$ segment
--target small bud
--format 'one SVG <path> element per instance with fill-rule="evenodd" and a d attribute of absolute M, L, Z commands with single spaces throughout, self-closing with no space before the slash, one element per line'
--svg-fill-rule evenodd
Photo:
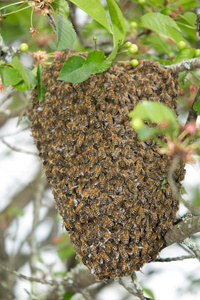
<path fill-rule="evenodd" d="M 188 101 L 191 105 L 192 104 L 194 100 L 191 96 L 190 98 L 189 96 Z"/>
<path fill-rule="evenodd" d="M 97 37 L 95 35 L 93 38 L 94 41 L 97 41 Z"/>
<path fill-rule="evenodd" d="M 191 87 L 189 87 L 191 92 L 196 91 L 196 86 L 192 85 L 189 86 Z"/>
<path fill-rule="evenodd" d="M 197 127 L 195 123 L 193 122 L 189 123 L 185 125 L 185 130 L 191 135 L 195 134 L 197 131 Z"/>

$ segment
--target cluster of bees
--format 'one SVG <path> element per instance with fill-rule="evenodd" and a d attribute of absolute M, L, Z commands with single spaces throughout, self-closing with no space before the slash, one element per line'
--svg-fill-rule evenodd
<path fill-rule="evenodd" d="M 83 54 L 66 51 L 47 68 L 44 73 L 44 82 L 46 90 L 45 100 L 39 103 L 36 88 L 33 92 L 28 116 L 31 121 L 32 134 L 44 166 L 47 178 L 53 188 L 54 198 L 66 228 L 77 253 L 84 263 L 99 280 L 116 277 L 129 276 L 133 271 L 138 270 L 147 262 L 154 260 L 164 243 L 164 236 L 175 219 L 178 208 L 178 201 L 173 198 L 171 190 L 167 181 L 167 175 L 172 158 L 158 154 L 158 146 L 151 140 L 144 142 L 138 140 L 135 131 L 131 128 L 128 112 L 132 111 L 138 102 L 145 100 L 152 100 L 164 103 L 175 111 L 177 103 L 176 99 L 179 88 L 178 79 L 173 71 L 161 67 L 158 63 L 151 61 L 140 61 L 137 67 L 124 64 L 116 64 L 112 66 L 105 72 L 91 76 L 87 81 L 79 84 L 73 84 L 56 80 L 60 70 L 67 58 L 74 54 L 84 56 Z M 184 176 L 184 166 L 180 165 L 173 177 L 179 188 Z"/>

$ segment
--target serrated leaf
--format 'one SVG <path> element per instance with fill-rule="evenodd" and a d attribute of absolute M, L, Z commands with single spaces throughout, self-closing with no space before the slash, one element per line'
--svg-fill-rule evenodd
<path fill-rule="evenodd" d="M 184 60 L 186 60 L 190 59 L 194 57 L 195 51 L 194 49 L 184 48 L 186 49 L 181 50 L 177 55 L 173 62 L 174 64 Z"/>
<path fill-rule="evenodd" d="M 176 43 L 180 41 L 184 41 L 184 39 L 179 28 L 174 20 L 168 16 L 164 15 L 160 13 L 148 13 L 146 14 L 140 18 L 138 24 L 143 27 L 150 29 L 158 33 L 159 34 L 169 38 L 176 42 Z"/>
<path fill-rule="evenodd" d="M 18 83 L 21 79 L 21 76 L 19 72 L 17 72 L 19 71 L 10 67 L 1 67 L 0 71 L 2 83 L 5 89 L 6 88 L 10 86 L 10 85 L 14 85 Z"/>
<path fill-rule="evenodd" d="M 161 51 L 168 54 L 169 56 L 171 53 L 171 48 L 169 44 L 166 40 L 166 39 L 158 35 L 150 35 L 146 37 L 141 40 L 146 44 L 148 44 L 155 48 L 156 50 Z"/>
<path fill-rule="evenodd" d="M 69 6 L 66 0 L 55 0 L 51 5 L 57 13 L 61 15 L 65 18 L 67 18 L 69 14 Z"/>
<path fill-rule="evenodd" d="M 65 18 L 62 15 L 58 14 L 57 17 L 57 50 L 59 51 L 71 47 L 76 37 L 76 33 L 71 23 Z"/>
<path fill-rule="evenodd" d="M 189 24 L 193 27 L 195 27 L 196 20 L 197 16 L 195 13 L 191 12 L 187 12 L 183 15 L 180 15 L 180 17 L 184 19 Z"/>
<path fill-rule="evenodd" d="M 125 38 L 126 30 L 124 18 L 120 9 L 119 8 L 119 7 L 114 0 L 107 0 L 107 2 L 108 8 L 112 23 L 113 35 L 114 43 L 114 47 L 119 44 L 120 45 L 122 44 Z"/>
<path fill-rule="evenodd" d="M 179 129 L 179 125 L 177 121 L 175 113 L 168 107 L 164 104 L 152 101 L 141 101 L 143 102 L 139 103 L 131 113 L 129 113 L 129 117 L 134 118 L 139 118 L 145 121 L 145 120 L 150 121 L 154 123 L 159 124 L 166 121 L 170 124 L 163 130 L 162 131 L 163 133 L 167 131 L 169 133 L 171 132 L 172 135 L 176 135 L 178 133 Z M 148 134 L 157 134 L 156 130 L 161 130 L 158 128 L 150 128 Z"/>
<path fill-rule="evenodd" d="M 89 78 L 90 75 L 93 74 L 100 73 L 108 69 L 112 62 L 112 61 L 105 59 L 105 55 L 103 51 L 100 51 L 96 50 L 94 51 L 89 53 L 86 59 L 83 58 L 79 56 L 73 56 L 68 59 L 65 63 L 61 70 L 59 75 L 58 80 L 64 80 L 73 83 L 79 83 L 84 81 Z"/>
<path fill-rule="evenodd" d="M 30 89 L 30 83 L 25 71 L 25 70 L 22 64 L 17 56 L 15 56 L 12 61 L 11 63 L 11 67 L 12 66 L 19 72 L 21 76 L 28 88 L 26 89 Z"/>
<path fill-rule="evenodd" d="M 108 22 L 106 16 L 105 10 L 100 0 L 89 0 L 91 1 L 85 0 L 69 0 L 77 6 L 84 11 L 95 20 L 107 29 L 109 33 L 112 33 L 112 31 Z"/>
<path fill-rule="evenodd" d="M 33 90 L 35 87 L 37 83 L 36 77 L 36 73 L 34 69 L 32 70 L 25 69 L 25 72 L 27 76 L 30 83 L 30 90 Z"/>
<path fill-rule="evenodd" d="M 44 94 L 46 90 L 44 86 L 42 78 L 43 72 L 42 68 L 38 63 L 37 70 L 37 82 L 38 96 L 38 100 L 40 103 L 43 99 L 44 101 Z"/>
<path fill-rule="evenodd" d="M 193 106 L 193 108 L 197 114 L 198 115 L 200 115 L 200 100 L 198 100 Z"/>

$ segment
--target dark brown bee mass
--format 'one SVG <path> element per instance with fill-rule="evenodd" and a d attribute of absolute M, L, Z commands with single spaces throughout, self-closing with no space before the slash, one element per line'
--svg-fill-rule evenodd
<path fill-rule="evenodd" d="M 134 270 L 138 270 L 147 262 L 155 259 L 164 242 L 164 237 L 170 226 L 175 219 L 178 208 L 178 201 L 173 198 L 167 179 L 167 173 L 172 159 L 158 153 L 158 147 L 153 141 L 142 142 L 138 140 L 135 131 L 131 128 L 128 112 L 132 111 L 138 102 L 142 100 L 152 100 L 164 103 L 175 111 L 176 105 L 176 99 L 179 87 L 177 75 L 170 70 L 161 67 L 158 63 L 151 61 L 141 61 L 137 67 L 124 64 L 115 64 L 103 73 L 93 75 L 85 82 L 78 84 L 73 84 L 57 80 L 61 68 L 66 59 L 75 53 L 65 52 L 58 58 L 44 71 L 44 82 L 46 89 L 45 100 L 39 103 L 37 97 L 37 90 L 34 90 L 31 100 L 32 104 L 28 114 L 32 124 L 32 133 L 46 172 L 47 179 L 51 183 L 56 203 L 70 237 L 78 254 L 84 263 L 99 280 L 115 277 L 129 276 Z M 180 166 L 174 177 L 179 188 L 184 175 L 184 168 Z"/>

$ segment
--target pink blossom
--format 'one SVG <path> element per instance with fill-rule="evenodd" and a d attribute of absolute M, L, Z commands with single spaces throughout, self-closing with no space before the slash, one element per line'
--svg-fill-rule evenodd
<path fill-rule="evenodd" d="M 189 96 L 188 101 L 191 105 L 192 104 L 194 100 L 191 96 L 190 98 Z"/>
<path fill-rule="evenodd" d="M 54 55 L 56 58 L 60 56 L 61 55 L 61 51 L 56 51 L 55 50 Z"/>
<path fill-rule="evenodd" d="M 192 85 L 190 85 L 190 90 L 191 92 L 196 90 L 196 86 Z"/>
<path fill-rule="evenodd" d="M 197 128 L 195 123 L 193 122 L 189 123 L 185 125 L 185 130 L 191 135 L 195 134 L 197 132 Z"/>

